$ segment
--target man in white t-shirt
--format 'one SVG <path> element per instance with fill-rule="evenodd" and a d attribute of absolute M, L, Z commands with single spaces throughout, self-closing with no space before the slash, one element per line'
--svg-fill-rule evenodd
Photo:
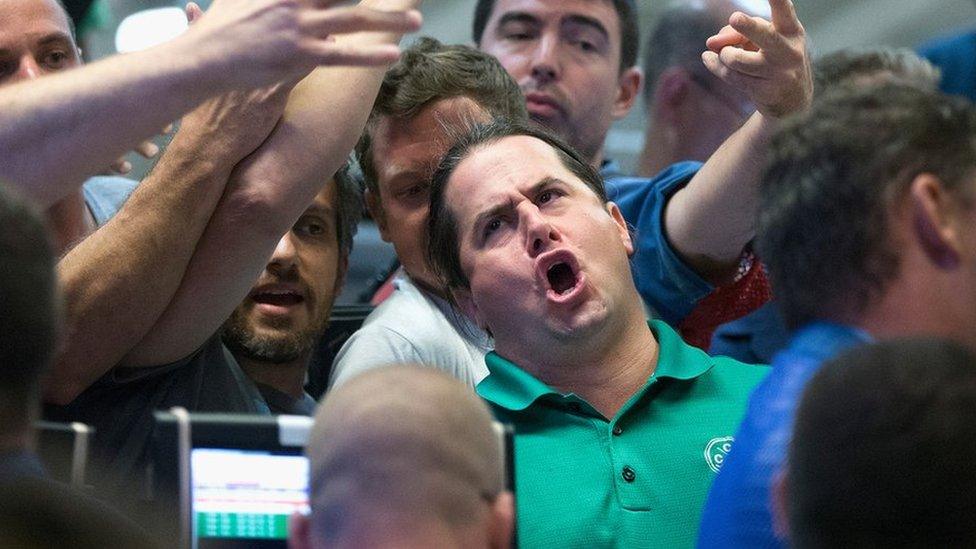
<path fill-rule="evenodd" d="M 489 336 L 451 307 L 425 259 L 424 231 L 427 223 L 430 175 L 451 142 L 451 128 L 463 127 L 470 122 L 486 122 L 494 118 L 526 121 L 527 117 L 524 100 L 515 82 L 493 57 L 466 46 L 446 46 L 426 37 L 404 52 L 399 62 L 387 72 L 357 153 L 366 181 L 365 201 L 383 239 L 392 243 L 403 267 L 394 282 L 394 293 L 373 312 L 338 352 L 329 383 L 334 387 L 363 371 L 396 363 L 419 363 L 442 370 L 473 387 L 488 374 L 483 357 L 492 348 Z"/>

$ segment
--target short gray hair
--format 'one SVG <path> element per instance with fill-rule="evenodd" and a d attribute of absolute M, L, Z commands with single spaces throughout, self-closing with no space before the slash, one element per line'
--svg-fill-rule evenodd
<path fill-rule="evenodd" d="M 909 49 L 883 48 L 869 48 L 845 49 L 821 56 L 813 63 L 814 87 L 818 94 L 833 87 L 844 85 L 860 85 L 864 80 L 875 78 L 910 85 L 928 91 L 938 90 L 941 78 L 940 70 L 928 61 Z"/>

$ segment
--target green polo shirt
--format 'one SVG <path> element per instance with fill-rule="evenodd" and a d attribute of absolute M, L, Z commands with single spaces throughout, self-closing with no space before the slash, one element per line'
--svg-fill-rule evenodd
<path fill-rule="evenodd" d="M 729 448 L 752 389 L 769 371 L 768 367 L 743 364 L 728 358 L 711 356 L 683 342 L 678 334 L 661 321 L 648 322 L 660 348 L 658 366 L 645 385 L 609 421 L 576 394 L 561 394 L 493 352 L 485 358 L 491 374 L 476 387 L 479 394 L 491 404 L 499 420 L 515 426 L 515 471 L 518 538 L 522 547 L 693 547 L 700 514 L 709 487 Z"/>

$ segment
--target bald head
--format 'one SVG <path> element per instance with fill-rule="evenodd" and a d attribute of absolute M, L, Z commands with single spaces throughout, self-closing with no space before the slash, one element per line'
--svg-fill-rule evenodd
<path fill-rule="evenodd" d="M 310 460 L 311 532 L 315 538 L 358 545 L 382 543 L 383 528 L 401 530 L 395 533 L 403 539 L 408 528 L 423 528 L 428 534 L 440 530 L 442 537 L 459 539 L 458 533 L 478 528 L 491 515 L 491 505 L 503 490 L 502 452 L 486 405 L 465 385 L 432 369 L 413 366 L 399 366 L 367 372 L 331 392 L 319 409 L 307 450 Z"/>

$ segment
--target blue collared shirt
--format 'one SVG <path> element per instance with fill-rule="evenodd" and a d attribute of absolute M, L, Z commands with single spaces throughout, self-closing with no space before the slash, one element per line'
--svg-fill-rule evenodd
<path fill-rule="evenodd" d="M 641 297 L 660 319 L 675 327 L 687 316 L 699 301 L 713 291 L 713 286 L 703 279 L 679 258 L 667 238 L 664 229 L 664 209 L 670 196 L 687 184 L 700 168 L 702 164 L 695 162 L 681 162 L 668 167 L 653 178 L 631 177 L 624 176 L 615 162 L 605 161 L 600 174 L 604 178 L 608 198 L 619 206 L 624 218 L 636 231 L 635 252 L 631 262 L 634 281 Z"/>
<path fill-rule="evenodd" d="M 698 547 L 761 548 L 785 546 L 784 540 L 778 539 L 773 532 L 770 491 L 774 480 L 784 464 L 797 405 L 808 381 L 819 369 L 823 363 L 849 348 L 872 340 L 867 333 L 847 326 L 822 322 L 810 324 L 796 332 L 787 348 L 775 356 L 771 373 L 752 393 L 744 419 L 735 437 L 735 442 L 712 486 L 705 505 L 699 530 Z"/>
<path fill-rule="evenodd" d="M 940 69 L 942 78 L 940 89 L 947 94 L 964 96 L 971 100 L 976 102 L 976 31 L 969 31 L 961 34 L 938 38 L 919 47 L 919 54 L 927 59 Z"/>

